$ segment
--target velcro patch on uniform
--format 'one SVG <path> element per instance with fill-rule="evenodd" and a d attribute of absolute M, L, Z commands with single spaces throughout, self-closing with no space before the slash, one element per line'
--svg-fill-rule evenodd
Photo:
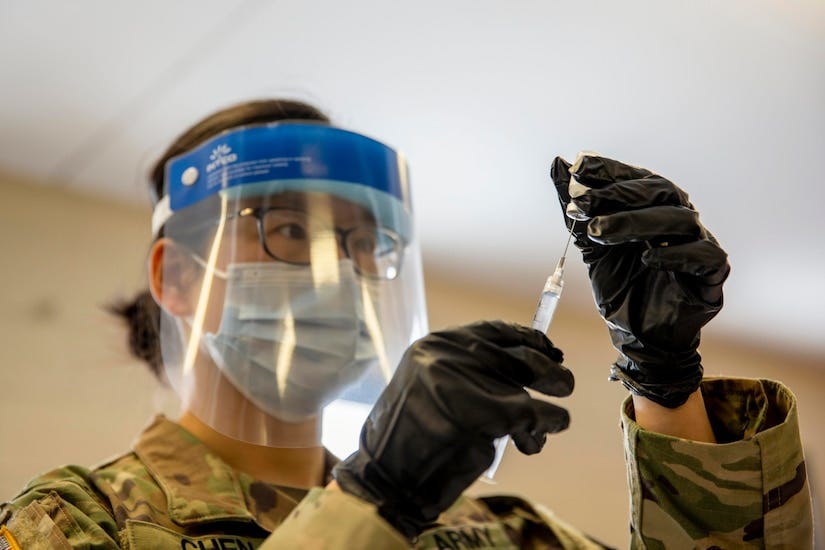
<path fill-rule="evenodd" d="M 458 525 L 442 526 L 424 532 L 419 538 L 416 548 L 431 550 L 497 549 L 498 550 L 511 549 L 515 550 L 517 548 L 508 537 L 502 525 L 498 523 L 467 523 Z"/>
<path fill-rule="evenodd" d="M 20 547 L 15 539 L 5 526 L 1 526 L 0 529 L 0 550 L 21 550 Z"/>

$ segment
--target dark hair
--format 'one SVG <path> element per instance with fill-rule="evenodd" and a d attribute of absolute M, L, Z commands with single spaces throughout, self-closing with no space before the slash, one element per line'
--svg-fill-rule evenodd
<path fill-rule="evenodd" d="M 149 174 L 149 184 L 157 202 L 164 194 L 164 167 L 168 160 L 189 150 L 205 140 L 225 130 L 251 124 L 273 122 L 281 120 L 308 120 L 330 123 L 329 118 L 321 111 L 310 105 L 299 101 L 278 99 L 266 99 L 244 102 L 213 113 L 185 131 L 173 142 L 155 163 Z M 159 379 L 163 380 L 163 369 L 159 338 L 160 310 L 148 289 L 138 293 L 133 299 L 116 302 L 108 307 L 109 311 L 122 318 L 128 326 L 129 332 L 128 342 L 131 353 L 148 364 L 151 370 Z"/>

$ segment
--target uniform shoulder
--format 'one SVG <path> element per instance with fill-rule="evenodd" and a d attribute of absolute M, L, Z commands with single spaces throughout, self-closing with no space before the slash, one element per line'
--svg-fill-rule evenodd
<path fill-rule="evenodd" d="M 100 465 L 91 468 L 78 465 L 64 465 L 39 475 L 31 479 L 18 494 L 5 503 L 0 503 L 0 524 L 7 520 L 15 511 L 23 508 L 34 502 L 52 496 L 59 497 L 61 501 L 83 509 L 93 506 L 110 512 L 112 511 L 111 486 L 121 473 L 128 473 L 146 478 L 151 477 L 133 452 L 127 452 L 109 459 Z"/>
<path fill-rule="evenodd" d="M 70 498 L 74 500 L 88 498 L 95 500 L 101 500 L 93 480 L 93 470 L 77 465 L 65 465 L 39 475 L 30 480 L 20 492 L 8 502 L 3 505 L 3 509 L 9 508 L 13 509 L 20 508 L 27 505 L 31 502 L 53 493 Z"/>
<path fill-rule="evenodd" d="M 94 472 L 88 468 L 74 465 L 60 467 L 40 475 L 31 480 L 20 493 L 9 501 L 0 505 L 0 525 L 13 535 L 21 546 L 48 539 L 57 547 L 66 543 L 71 544 L 82 540 L 100 542 L 104 548 L 117 539 L 118 530 L 107 498 L 99 489 L 94 480 Z"/>
<path fill-rule="evenodd" d="M 16 496 L 7 502 L 0 504 L 2 511 L 19 508 L 50 493 L 55 493 L 66 499 L 73 501 L 80 499 L 91 499 L 95 501 L 101 506 L 107 506 L 108 499 L 100 484 L 106 485 L 108 479 L 115 477 L 115 472 L 124 471 L 140 472 L 141 468 L 140 462 L 134 453 L 130 451 L 113 457 L 98 465 L 90 468 L 78 465 L 64 465 L 41 474 L 31 479 Z"/>

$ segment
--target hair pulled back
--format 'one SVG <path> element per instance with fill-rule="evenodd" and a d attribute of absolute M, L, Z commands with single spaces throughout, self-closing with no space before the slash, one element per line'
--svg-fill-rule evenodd
<path fill-rule="evenodd" d="M 254 124 L 274 122 L 282 120 L 308 120 L 330 123 L 328 117 L 315 107 L 299 101 L 279 99 L 264 99 L 245 102 L 218 111 L 208 116 L 185 131 L 172 143 L 155 163 L 149 173 L 149 182 L 155 202 L 162 198 L 164 191 L 164 169 L 167 161 L 188 151 L 209 138 L 231 128 Z M 163 381 L 163 369 L 159 337 L 160 327 L 160 308 L 146 288 L 132 299 L 114 303 L 107 309 L 124 320 L 128 328 L 128 344 L 131 354 L 146 362 L 155 376 Z"/>

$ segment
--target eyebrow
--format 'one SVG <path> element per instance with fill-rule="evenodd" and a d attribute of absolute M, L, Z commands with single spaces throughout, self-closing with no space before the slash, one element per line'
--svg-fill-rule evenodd
<path fill-rule="evenodd" d="M 308 195 L 314 191 L 285 191 L 277 194 L 261 197 L 252 197 L 240 201 L 238 211 L 248 207 L 256 208 L 254 207 L 265 206 L 271 208 L 284 208 L 308 212 Z M 333 199 L 342 201 L 344 207 L 351 212 L 354 217 L 368 222 L 375 226 L 377 223 L 374 214 L 366 207 L 343 198 L 332 195 Z"/>
<path fill-rule="evenodd" d="M 240 209 L 247 207 L 254 207 L 262 205 L 266 199 L 265 204 L 269 206 L 284 207 L 302 209 L 306 207 L 307 200 L 305 192 L 293 191 L 289 191 L 278 194 L 262 197 L 258 197 L 246 199 L 240 202 Z"/>

